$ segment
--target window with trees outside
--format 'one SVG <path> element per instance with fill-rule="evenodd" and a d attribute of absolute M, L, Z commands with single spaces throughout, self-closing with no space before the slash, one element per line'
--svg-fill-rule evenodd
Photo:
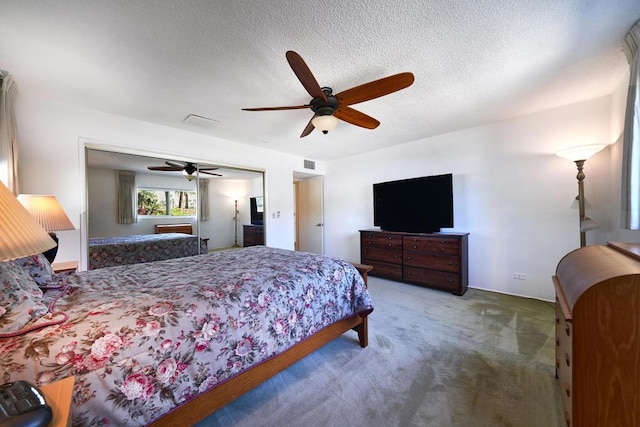
<path fill-rule="evenodd" d="M 197 202 L 196 191 L 158 189 L 138 188 L 137 195 L 137 212 L 139 216 L 196 216 Z"/>

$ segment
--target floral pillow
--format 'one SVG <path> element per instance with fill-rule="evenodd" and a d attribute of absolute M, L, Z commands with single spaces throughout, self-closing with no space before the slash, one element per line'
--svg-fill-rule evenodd
<path fill-rule="evenodd" d="M 42 301 L 43 292 L 31 277 L 19 264 L 14 261 L 8 261 L 4 262 L 0 262 L 0 334 L 9 334 L 19 331 L 48 312 L 48 308 Z"/>
<path fill-rule="evenodd" d="M 47 287 L 55 285 L 57 281 L 56 279 L 56 275 L 50 263 L 43 254 L 38 254 L 25 257 L 15 260 L 15 262 L 23 268 L 33 279 L 39 287 Z"/>

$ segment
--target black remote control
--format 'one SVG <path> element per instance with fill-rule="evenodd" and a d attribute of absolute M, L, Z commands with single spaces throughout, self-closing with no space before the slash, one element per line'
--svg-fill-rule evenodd
<path fill-rule="evenodd" d="M 43 393 L 35 386 L 26 381 L 18 381 L 6 383 L 0 386 L 0 427 L 36 427 L 47 426 L 52 418 L 52 411 L 50 407 L 46 402 Z"/>

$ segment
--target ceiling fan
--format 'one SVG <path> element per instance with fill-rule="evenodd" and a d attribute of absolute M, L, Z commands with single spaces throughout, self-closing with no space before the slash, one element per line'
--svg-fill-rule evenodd
<path fill-rule="evenodd" d="M 168 166 L 148 166 L 147 169 L 155 171 L 181 171 L 187 180 L 192 181 L 195 177 L 194 172 L 198 171 L 199 173 L 211 175 L 216 176 L 222 176 L 221 174 L 215 173 L 210 171 L 219 169 L 219 167 L 196 167 L 195 163 L 187 162 L 180 162 L 168 160 L 164 163 Z"/>
<path fill-rule="evenodd" d="M 315 113 L 301 134 L 301 138 L 310 134 L 316 127 L 325 134 L 336 126 L 339 119 L 354 125 L 369 129 L 374 129 L 380 124 L 378 120 L 350 107 L 351 105 L 377 98 L 403 89 L 411 85 L 414 81 L 414 75 L 409 72 L 400 73 L 354 87 L 334 95 L 330 87 L 321 87 L 300 55 L 293 51 L 286 51 L 286 57 L 295 74 L 312 98 L 308 104 L 296 106 L 253 108 L 243 108 L 244 111 L 267 111 L 301 109 L 309 108 Z"/>

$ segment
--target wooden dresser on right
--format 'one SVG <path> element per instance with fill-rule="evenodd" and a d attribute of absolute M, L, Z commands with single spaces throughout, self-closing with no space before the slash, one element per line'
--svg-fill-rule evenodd
<path fill-rule="evenodd" d="M 609 243 L 605 245 L 586 246 L 571 252 L 560 260 L 553 278 L 556 294 L 556 373 L 561 391 L 566 422 L 569 427 L 594 426 L 640 426 L 640 243 Z"/>

